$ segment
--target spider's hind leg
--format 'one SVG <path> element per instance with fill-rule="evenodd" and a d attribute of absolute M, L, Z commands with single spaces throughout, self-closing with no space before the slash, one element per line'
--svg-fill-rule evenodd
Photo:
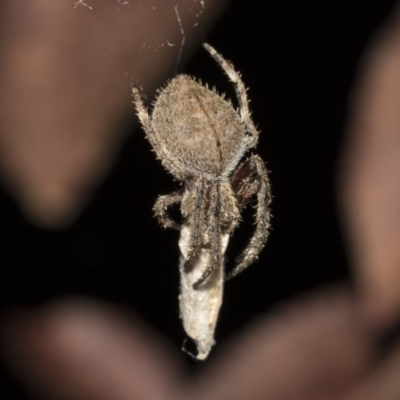
<path fill-rule="evenodd" d="M 161 225 L 165 228 L 171 228 L 175 229 L 180 230 L 181 228 L 180 224 L 179 224 L 170 218 L 167 212 L 168 207 L 176 203 L 180 203 L 183 197 L 182 191 L 178 191 L 167 195 L 159 196 L 156 202 L 153 207 L 154 216 L 155 216 Z"/>
<path fill-rule="evenodd" d="M 250 159 L 247 161 L 256 174 L 256 175 L 259 180 L 259 188 L 257 194 L 258 206 L 257 204 L 256 223 L 256 229 L 248 245 L 236 259 L 237 266 L 228 273 L 226 279 L 231 279 L 245 269 L 257 259 L 259 254 L 264 246 L 267 240 L 269 232 L 271 214 L 270 213 L 269 207 L 271 200 L 271 192 L 268 177 L 268 173 L 262 160 L 258 155 L 252 155 Z"/>
<path fill-rule="evenodd" d="M 203 46 L 210 54 L 221 67 L 224 71 L 234 86 L 239 105 L 239 110 L 241 118 L 245 126 L 247 131 L 250 135 L 249 139 L 250 139 L 246 146 L 247 150 L 255 146 L 257 142 L 259 133 L 256 128 L 252 120 L 248 105 L 249 101 L 248 100 L 245 86 L 241 78 L 240 73 L 235 70 L 231 63 L 224 59 L 213 47 L 206 43 L 203 43 Z"/>
<path fill-rule="evenodd" d="M 142 125 L 147 137 L 153 146 L 155 141 L 155 135 L 152 124 L 150 116 L 143 102 L 140 92 L 136 86 L 132 86 L 132 95 L 134 100 L 133 102 L 137 111 L 137 115 Z"/>

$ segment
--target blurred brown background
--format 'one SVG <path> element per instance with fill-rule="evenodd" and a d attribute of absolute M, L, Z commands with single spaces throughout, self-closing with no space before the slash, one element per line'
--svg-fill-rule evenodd
<path fill-rule="evenodd" d="M 0 253 L 0 289 L 1 311 L 40 304 L 55 297 L 72 294 L 83 294 L 134 308 L 147 322 L 180 348 L 184 336 L 178 313 L 178 233 L 161 229 L 153 218 L 151 208 L 157 195 L 168 193 L 178 186 L 155 159 L 142 131 L 134 127 L 134 111 L 130 97 L 131 78 L 138 79 L 149 97 L 166 78 L 173 76 L 179 48 L 159 56 L 154 47 L 165 41 L 165 31 L 178 47 L 181 40 L 173 3 L 155 11 L 139 3 L 123 6 L 111 1 L 99 2 L 97 9 L 74 9 L 72 3 L 65 1 L 65 11 L 42 9 L 20 1 L 1 4 L 0 71 L 0 161 L 2 181 L 0 196 L 0 226 L 2 242 Z M 229 6 L 210 35 L 205 34 L 221 11 L 206 2 L 207 24 L 200 18 L 197 32 L 191 27 L 197 20 L 191 7 L 180 7 L 187 37 L 179 69 L 197 77 L 233 97 L 233 92 L 226 78 L 205 51 L 189 45 L 207 40 L 240 71 L 249 90 L 253 117 L 261 132 L 258 153 L 268 162 L 274 193 L 272 235 L 258 262 L 238 278 L 228 283 L 217 333 L 218 344 L 223 342 L 246 323 L 279 302 L 324 284 L 351 279 L 338 217 L 335 190 L 337 162 L 344 135 L 348 100 L 361 58 L 372 37 L 393 9 L 394 1 L 271 1 L 259 6 L 234 0 Z M 144 7 L 150 18 L 164 22 L 151 34 L 136 35 L 132 41 L 124 42 L 131 33 L 121 27 L 142 23 L 136 14 Z M 28 399 L 7 371 L 1 371 L 0 394 L 2 399 Z M 229 258 L 233 259 L 252 231 L 252 212 L 250 208 L 245 214 L 243 228 L 232 237 Z M 62 178 L 52 172 L 52 164 L 66 172 Z M 47 26 L 41 22 L 46 12 L 52 13 Z M 47 47 L 64 49 L 49 55 Z M 8 35 L 14 35 L 15 42 L 7 42 Z M 148 41 L 153 48 L 140 47 Z M 210 357 L 219 354 L 218 345 Z M 47 112 L 47 104 L 54 104 L 51 111 Z M 78 101 L 72 95 L 79 90 Z"/>

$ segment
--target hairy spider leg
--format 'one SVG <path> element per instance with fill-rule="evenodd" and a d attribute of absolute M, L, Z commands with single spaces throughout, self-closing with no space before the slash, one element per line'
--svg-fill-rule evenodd
<path fill-rule="evenodd" d="M 155 216 L 161 225 L 165 228 L 170 228 L 174 229 L 179 230 L 181 229 L 181 225 L 174 221 L 168 214 L 168 207 L 174 204 L 181 202 L 183 197 L 183 192 L 181 190 L 165 195 L 159 196 L 153 207 L 154 216 Z"/>
<path fill-rule="evenodd" d="M 184 180 L 180 173 L 181 169 L 176 166 L 171 160 L 174 159 L 168 153 L 165 149 L 165 146 L 161 146 L 156 138 L 157 137 L 155 133 L 151 119 L 146 107 L 144 105 L 140 94 L 136 86 L 132 86 L 132 92 L 137 113 L 139 119 L 145 132 L 147 138 L 151 144 L 157 155 L 157 156 L 161 161 L 164 167 L 172 173 L 178 180 Z"/>
<path fill-rule="evenodd" d="M 252 148 L 257 144 L 259 133 L 256 128 L 251 118 L 251 114 L 248 105 L 247 90 L 241 78 L 240 73 L 235 70 L 231 63 L 224 59 L 213 47 L 206 43 L 203 43 L 203 47 L 207 50 L 214 59 L 221 67 L 228 77 L 233 84 L 235 90 L 239 105 L 239 110 L 242 121 L 244 124 L 247 131 L 251 136 L 251 139 L 246 146 L 246 150 Z"/>
<path fill-rule="evenodd" d="M 256 229 L 248 245 L 239 256 L 235 260 L 237 264 L 235 268 L 227 274 L 226 279 L 231 279 L 245 269 L 257 259 L 259 254 L 266 243 L 269 234 L 270 220 L 271 216 L 269 208 L 271 201 L 271 193 L 270 184 L 268 178 L 268 173 L 262 160 L 258 155 L 252 155 L 250 159 L 254 164 L 258 175 L 260 179 L 260 188 L 257 194 L 257 198 L 258 204 L 256 218 Z"/>
<path fill-rule="evenodd" d="M 220 185 L 217 181 L 212 187 L 210 195 L 209 217 L 208 224 L 210 228 L 208 231 L 209 239 L 211 245 L 210 258 L 210 262 L 208 266 L 205 270 L 200 278 L 193 285 L 193 289 L 198 289 L 201 284 L 206 281 L 206 280 L 216 269 L 220 268 L 221 260 L 221 238 L 220 215 L 221 208 L 220 193 Z"/>
<path fill-rule="evenodd" d="M 232 177 L 231 182 L 232 188 L 235 194 L 240 210 L 243 210 L 247 206 L 254 195 L 256 195 L 260 188 L 260 180 L 258 175 L 253 161 L 251 157 L 248 158 L 237 167 Z"/>
<path fill-rule="evenodd" d="M 191 231 L 186 257 L 186 261 L 189 262 L 193 257 L 197 255 L 201 247 L 202 243 L 202 225 L 204 218 L 203 216 L 205 211 L 204 208 L 205 183 L 204 178 L 199 177 L 194 180 L 195 202 L 194 211 L 189 217 L 189 224 Z"/>

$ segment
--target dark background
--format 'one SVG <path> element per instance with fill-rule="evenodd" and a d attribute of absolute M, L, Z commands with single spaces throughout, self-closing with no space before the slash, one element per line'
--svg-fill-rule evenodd
<path fill-rule="evenodd" d="M 235 0 L 230 6 L 211 35 L 205 39 L 240 70 L 249 89 L 253 117 L 261 132 L 258 152 L 268 164 L 273 190 L 273 231 L 259 261 L 237 278 L 226 284 L 225 297 L 217 330 L 217 340 L 220 345 L 231 335 L 256 316 L 268 311 L 277 303 L 329 283 L 351 279 L 335 201 L 336 167 L 344 134 L 349 94 L 357 73 L 360 58 L 378 27 L 384 22 L 394 5 L 394 1 L 336 0 L 271 0 L 257 3 Z M 90 296 L 133 308 L 152 326 L 171 340 L 178 352 L 185 336 L 179 318 L 177 294 L 179 290 L 177 232 L 161 229 L 153 218 L 151 208 L 157 196 L 171 192 L 177 185 L 156 160 L 142 131 L 136 131 L 129 137 L 116 164 L 79 220 L 69 230 L 57 232 L 38 229 L 26 222 L 10 197 L 2 188 L 0 192 L 0 233 L 3 244 L 0 251 L 0 289 L 1 313 L 14 307 L 39 305 L 55 297 L 74 294 Z M 184 70 L 232 96 L 233 92 L 225 76 L 205 51 L 200 49 Z M 253 210 L 249 209 L 245 214 L 246 221 L 232 239 L 228 257 L 232 259 L 248 239 L 252 229 L 251 221 Z M 26 399 L 7 373 L 0 371 L 0 399 Z M 216 345 L 209 359 L 221 350 Z"/>

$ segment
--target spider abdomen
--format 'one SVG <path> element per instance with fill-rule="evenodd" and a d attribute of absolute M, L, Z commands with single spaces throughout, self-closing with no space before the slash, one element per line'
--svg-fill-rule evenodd
<path fill-rule="evenodd" d="M 245 135 L 245 129 L 239 116 L 230 103 L 211 90 L 199 84 L 186 75 L 179 75 L 171 81 L 160 93 L 155 103 L 152 118 L 155 135 L 157 140 L 175 161 L 175 165 L 183 174 L 188 172 L 197 175 L 205 175 L 220 176 L 227 167 L 236 158 Z"/>

